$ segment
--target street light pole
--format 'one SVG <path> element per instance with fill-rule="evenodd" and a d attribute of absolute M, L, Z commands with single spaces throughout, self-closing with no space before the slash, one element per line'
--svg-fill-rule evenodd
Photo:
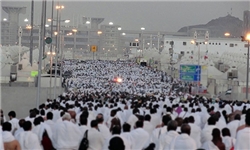
<path fill-rule="evenodd" d="M 158 52 L 160 52 L 159 43 L 160 36 L 160 32 L 158 32 Z"/>
<path fill-rule="evenodd" d="M 76 32 L 74 32 L 74 44 L 73 55 L 73 59 L 75 59 L 75 55 L 76 43 Z"/>
<path fill-rule="evenodd" d="M 60 34 L 60 51 L 61 49 L 60 60 L 61 63 L 60 68 L 60 86 L 59 84 L 60 90 L 60 94 L 62 94 L 62 81 L 63 67 L 63 51 L 62 47 L 63 41 L 62 43 L 64 36 L 63 38 L 63 34 Z"/>
<path fill-rule="evenodd" d="M 30 40 L 30 63 L 32 67 L 33 61 L 33 30 L 34 22 L 33 24 L 34 20 L 33 22 L 34 18 L 34 15 L 33 17 L 34 13 L 34 0 L 32 0 L 31 3 L 31 25 Z"/>
<path fill-rule="evenodd" d="M 73 59 L 75 59 L 75 55 L 76 45 L 76 35 L 77 29 L 72 29 L 72 30 L 74 33 L 74 44 L 73 55 Z"/>
<path fill-rule="evenodd" d="M 42 69 L 42 59 L 43 53 L 42 53 L 43 51 L 42 50 L 44 46 L 45 45 L 41 43 L 44 43 L 44 38 L 45 22 L 45 18 L 44 20 L 45 15 L 43 14 L 47 13 L 45 11 L 46 0 L 43 0 L 42 5 L 41 21 L 41 25 L 40 29 L 41 27 L 40 38 L 41 36 L 40 41 L 39 54 L 39 58 L 38 73 L 37 84 L 38 82 L 37 88 L 37 92 L 36 105 L 37 109 L 39 107 L 40 95 L 41 77 Z"/>
<path fill-rule="evenodd" d="M 52 18 L 51 25 L 51 34 L 50 35 L 53 40 L 53 19 L 54 5 L 54 0 L 52 0 L 52 8 L 51 12 L 52 10 L 51 15 L 51 20 Z M 51 99 L 52 89 L 51 90 L 52 86 L 52 66 L 53 62 L 52 64 L 52 58 L 51 60 L 50 64 L 51 62 L 50 67 L 50 94 L 49 98 Z M 52 53 L 52 49 L 53 45 L 51 42 L 50 49 L 50 53 Z"/>
<path fill-rule="evenodd" d="M 19 46 L 19 51 L 18 55 L 19 53 L 18 57 L 19 55 L 18 59 L 19 57 L 19 62 L 18 62 L 20 65 L 21 57 L 21 53 L 20 55 L 21 51 L 21 43 L 22 33 L 22 29 L 20 25 L 19 32 L 19 44 L 18 42 Z"/>
<path fill-rule="evenodd" d="M 59 8 L 57 8 L 57 18 L 56 17 L 57 21 L 56 19 L 57 22 L 56 23 L 57 27 L 56 28 L 57 32 L 56 37 L 56 51 L 55 66 L 55 71 L 54 76 L 55 74 L 54 79 L 54 100 L 56 97 L 56 91 L 57 77 L 57 70 L 58 56 L 59 48 L 58 44 L 58 40 L 59 36 L 58 38 L 59 34 Z M 59 6 L 59 2 L 57 2 L 57 7 Z"/>
<path fill-rule="evenodd" d="M 198 68 L 199 66 L 201 70 L 200 63 L 200 43 L 198 43 Z M 200 81 L 198 81 L 198 82 L 197 95 L 199 93 L 200 83 Z M 198 77 L 200 77 L 200 74 L 198 70 Z"/>
<path fill-rule="evenodd" d="M 248 47 L 247 60 L 247 71 L 246 84 L 246 98 L 248 101 L 248 95 L 249 89 L 248 91 L 249 83 L 249 39 L 247 40 L 248 42 Z"/>

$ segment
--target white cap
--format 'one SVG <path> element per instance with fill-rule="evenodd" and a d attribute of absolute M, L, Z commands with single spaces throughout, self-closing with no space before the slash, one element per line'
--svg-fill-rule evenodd
<path fill-rule="evenodd" d="M 71 118 L 70 114 L 69 113 L 65 113 L 62 118 L 62 120 L 70 120 Z"/>

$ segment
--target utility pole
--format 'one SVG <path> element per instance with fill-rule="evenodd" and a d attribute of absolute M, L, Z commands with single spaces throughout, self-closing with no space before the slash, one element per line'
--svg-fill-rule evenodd
<path fill-rule="evenodd" d="M 57 32 L 56 37 L 56 53 L 55 57 L 56 55 L 55 62 L 55 73 L 54 76 L 55 74 L 54 81 L 54 100 L 56 97 L 56 91 L 57 77 L 57 69 L 58 55 L 59 52 L 58 47 L 59 49 L 58 43 L 59 29 L 59 9 L 57 9 L 57 18 L 56 23 L 57 27 L 56 28 Z M 57 2 L 57 6 L 59 6 L 59 2 Z"/>
<path fill-rule="evenodd" d="M 51 34 L 50 35 L 52 40 L 53 38 L 53 19 L 54 5 L 54 0 L 52 0 L 52 4 L 51 17 Z M 51 60 L 50 65 L 50 94 L 49 98 L 51 99 L 51 98 L 52 90 L 51 92 L 52 88 L 51 90 L 52 86 L 52 68 L 53 62 L 52 64 L 53 58 L 51 55 L 51 59 L 50 62 Z M 52 50 L 53 44 L 52 45 L 53 41 L 50 46 L 50 54 L 52 54 Z"/>
<path fill-rule="evenodd" d="M 33 34 L 34 20 L 34 0 L 31 0 L 31 25 L 30 40 L 30 63 L 32 67 L 33 61 Z"/>
<path fill-rule="evenodd" d="M 44 46 L 45 42 L 44 41 L 45 20 L 46 21 L 45 15 L 46 11 L 45 10 L 46 0 L 43 0 L 42 2 L 42 6 L 41 21 L 41 25 L 40 29 L 41 27 L 40 38 L 41 36 L 40 40 L 40 44 L 41 42 L 39 49 L 39 59 L 38 63 L 39 61 L 38 70 L 38 77 L 37 81 L 38 85 L 37 90 L 36 107 L 39 108 L 40 98 L 40 94 L 41 80 L 42 66 L 42 62 L 43 52 L 42 50 Z"/>

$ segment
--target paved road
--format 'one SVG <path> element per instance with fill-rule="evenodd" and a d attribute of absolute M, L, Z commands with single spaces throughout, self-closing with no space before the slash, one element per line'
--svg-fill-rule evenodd
<path fill-rule="evenodd" d="M 7 120 L 8 116 L 7 115 L 9 111 L 13 110 L 16 111 L 17 117 L 18 118 L 24 118 L 29 115 L 29 110 L 36 107 L 36 92 L 37 88 L 35 87 L 14 87 L 2 86 L 0 96 L 1 94 L 1 99 L 0 108 L 2 108 L 4 112 L 4 114 Z M 40 91 L 41 96 L 41 100 L 40 103 L 44 103 L 47 99 L 48 98 L 49 88 L 41 88 L 41 93 Z"/>

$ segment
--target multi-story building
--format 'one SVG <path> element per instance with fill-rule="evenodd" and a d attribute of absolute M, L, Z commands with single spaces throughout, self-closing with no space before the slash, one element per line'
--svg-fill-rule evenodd
<path fill-rule="evenodd" d="M 60 46 L 59 50 L 62 50 L 66 53 L 73 56 L 73 51 L 76 56 L 86 56 L 90 55 L 90 46 L 95 44 L 98 48 L 95 54 L 96 56 L 101 55 L 112 55 L 116 56 L 119 55 L 128 54 L 131 48 L 136 48 L 139 50 L 153 48 L 160 50 L 163 45 L 163 40 L 164 34 L 178 35 L 183 33 L 174 33 L 147 31 L 139 31 L 124 30 L 118 29 L 122 26 L 111 24 L 106 25 L 104 24 L 100 25 L 104 20 L 104 18 L 82 17 L 82 21 L 77 21 L 78 23 L 71 25 L 66 24 L 62 23 L 60 27 L 60 34 L 57 34 L 59 40 Z M 8 19 L 1 21 L 1 45 L 18 45 L 18 27 L 19 13 L 25 13 L 26 8 L 22 7 L 2 7 L 4 11 L 8 13 Z M 22 30 L 21 45 L 23 46 L 30 47 L 30 42 L 31 26 L 21 26 Z M 40 25 L 34 25 L 32 31 L 33 29 L 33 49 L 39 48 L 40 40 Z M 52 46 L 57 46 L 55 31 L 56 32 L 55 24 L 51 32 L 51 27 L 46 27 L 46 37 L 51 37 L 52 32 Z M 136 42 L 136 47 L 130 44 Z M 76 32 L 73 32 L 73 28 L 77 30 Z M 46 45 L 50 47 L 51 45 Z"/>
<path fill-rule="evenodd" d="M 26 10 L 26 8 L 24 7 L 7 7 L 3 6 L 2 8 L 7 14 L 8 12 L 8 19 L 2 21 L 1 24 L 1 44 L 4 45 L 14 45 L 18 43 L 18 35 L 19 19 L 19 15 L 20 13 L 25 14 Z"/>
<path fill-rule="evenodd" d="M 244 35 L 248 32 L 250 31 L 250 11 L 249 10 L 245 10 L 247 11 L 244 11 L 243 16 L 243 35 Z"/>

